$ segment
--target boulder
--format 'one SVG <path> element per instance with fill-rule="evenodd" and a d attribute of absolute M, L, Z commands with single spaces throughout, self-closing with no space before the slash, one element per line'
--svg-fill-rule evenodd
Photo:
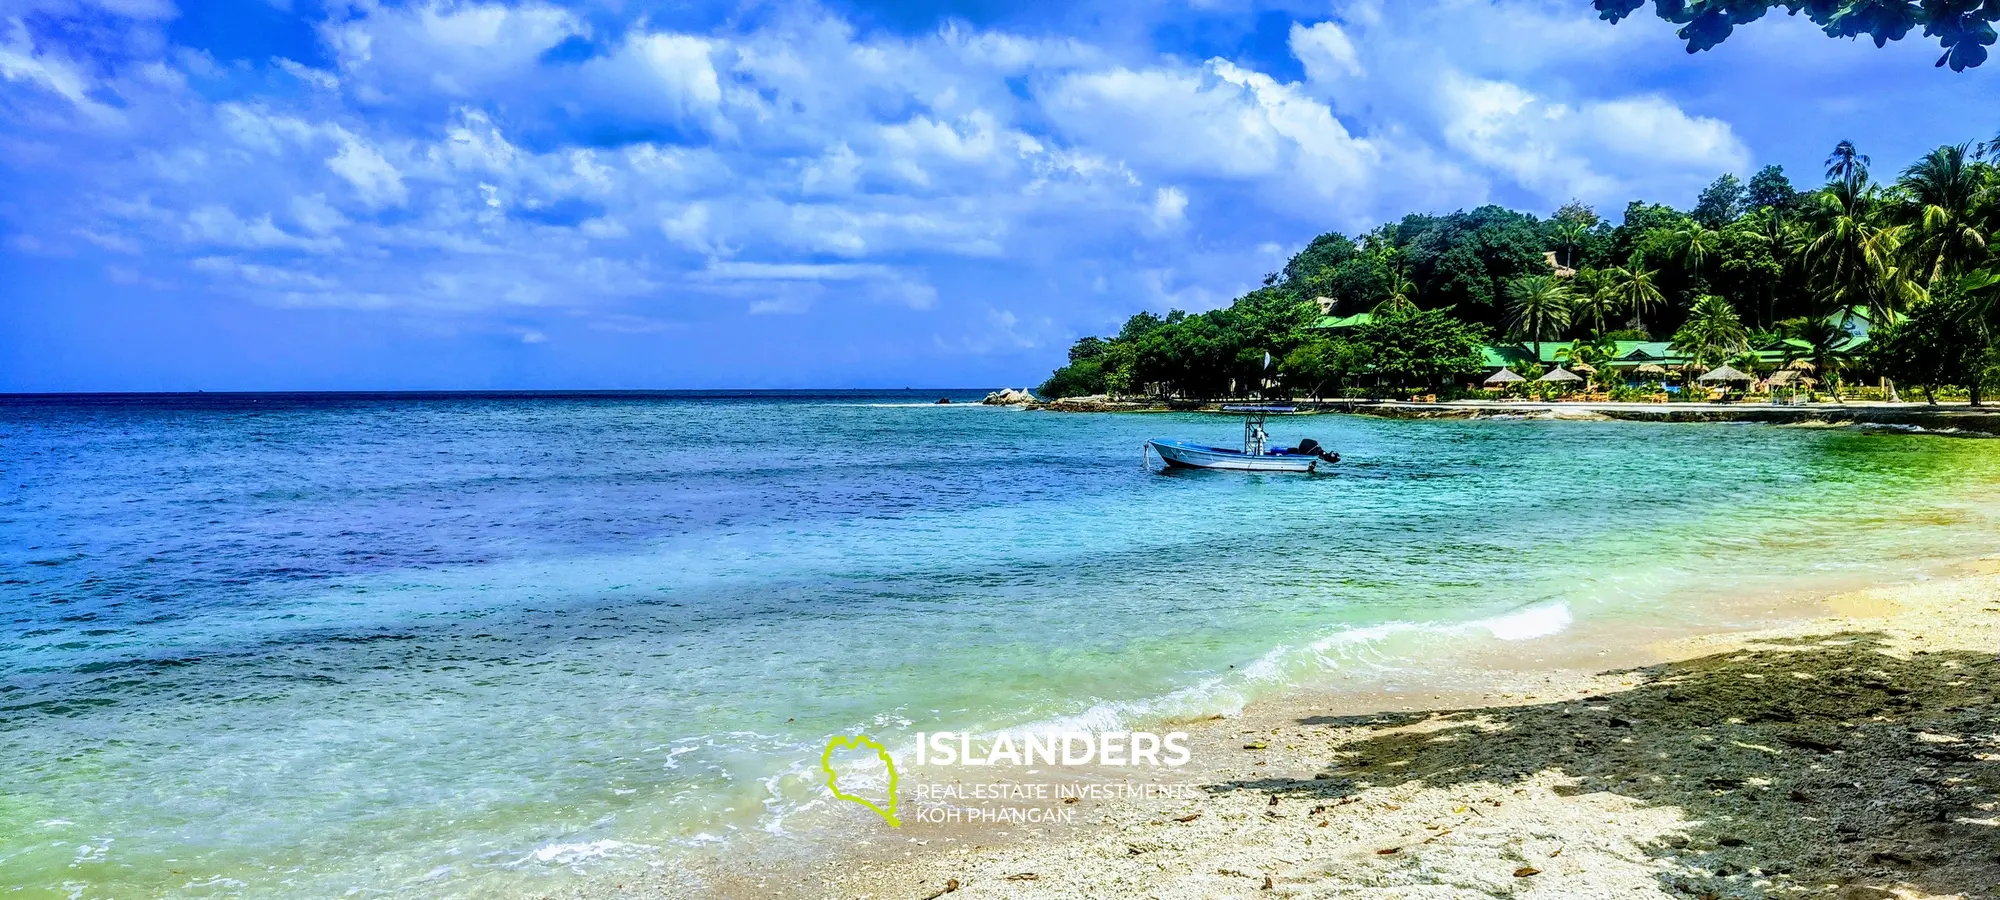
<path fill-rule="evenodd" d="M 990 393 L 981 403 L 988 405 L 1026 405 L 1036 403 L 1036 398 L 1025 389 L 1002 388 L 1004 389 Z"/>

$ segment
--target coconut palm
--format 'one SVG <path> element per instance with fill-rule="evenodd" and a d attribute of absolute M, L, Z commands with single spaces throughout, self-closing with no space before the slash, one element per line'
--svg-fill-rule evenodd
<path fill-rule="evenodd" d="M 1558 348 L 1554 355 L 1559 364 L 1566 365 L 1573 371 L 1590 376 L 1591 380 L 1603 380 L 1609 382 L 1614 374 L 1607 364 L 1616 354 L 1616 341 L 1600 335 L 1587 340 L 1581 339 L 1573 341 L 1568 347 Z"/>
<path fill-rule="evenodd" d="M 1580 221 L 1573 219 L 1559 219 L 1554 224 L 1552 232 L 1556 245 L 1566 251 L 1563 265 L 1575 268 L 1577 251 L 1585 245 L 1590 230 Z"/>
<path fill-rule="evenodd" d="M 1645 268 L 1643 255 L 1636 251 L 1630 257 L 1626 266 L 1610 268 L 1607 272 L 1609 281 L 1608 292 L 1619 307 L 1631 311 L 1635 326 L 1643 315 L 1665 303 L 1664 295 L 1657 285 L 1658 271 Z"/>
<path fill-rule="evenodd" d="M 1812 371 L 1816 371 L 1825 382 L 1836 401 L 1840 400 L 1840 386 L 1839 371 L 1846 361 L 1846 354 L 1840 349 L 1851 341 L 1851 335 L 1830 316 L 1809 319 L 1792 329 L 1787 336 L 1805 342 L 1810 348 L 1802 352 L 1787 351 L 1787 367 L 1798 360 L 1804 360 L 1810 363 Z"/>
<path fill-rule="evenodd" d="M 1977 156 L 1981 161 L 2000 160 L 2000 132 L 1994 138 L 1977 145 Z"/>
<path fill-rule="evenodd" d="M 1573 290 L 1572 319 L 1576 325 L 1589 325 L 1593 334 L 1600 334 L 1605 331 L 1606 322 L 1615 319 L 1621 308 L 1619 301 L 1610 289 L 1593 290 Z"/>
<path fill-rule="evenodd" d="M 1550 275 L 1536 275 L 1516 279 L 1507 285 L 1508 309 L 1511 324 L 1533 342 L 1536 359 L 1540 360 L 1540 345 L 1544 337 L 1551 337 L 1569 324 L 1571 317 L 1572 293 L 1563 281 Z"/>
<path fill-rule="evenodd" d="M 1706 367 L 1708 363 L 1728 359 L 1748 347 L 1748 333 L 1738 313 L 1726 299 L 1713 295 L 1704 295 L 1694 304 L 1684 325 L 1675 334 L 1671 348 L 1686 357 L 1698 367 Z"/>
<path fill-rule="evenodd" d="M 1373 309 L 1374 313 L 1379 315 L 1416 312 L 1418 308 L 1414 301 L 1417 287 L 1398 270 L 1390 273 L 1389 293 L 1387 297 Z"/>
<path fill-rule="evenodd" d="M 1925 295 L 1922 286 L 1911 279 L 1908 267 L 1900 264 L 1898 257 L 1908 231 L 1907 227 L 1882 223 L 1875 191 L 1867 185 L 1865 174 L 1856 182 L 1835 182 L 1819 193 L 1821 229 L 1804 251 L 1809 274 L 1822 308 L 1828 311 L 1858 307 L 1880 314 L 1880 320 L 1886 321 L 1888 312 L 1899 310 Z"/>
<path fill-rule="evenodd" d="M 1670 247 L 1673 254 L 1691 272 L 1700 273 L 1705 263 L 1718 252 L 1720 244 L 1720 233 L 1697 222 L 1690 221 L 1684 226 L 1671 232 Z"/>
<path fill-rule="evenodd" d="M 1975 162 L 1968 161 L 1969 144 L 1940 147 L 1903 171 L 1899 186 L 1908 196 L 1914 208 L 1915 229 L 1909 247 L 1914 273 L 1927 287 L 1975 266 L 1986 258 L 1988 235 L 1981 225 L 1979 208 L 1988 190 L 1985 177 Z"/>
<path fill-rule="evenodd" d="M 1857 185 L 1866 179 L 1870 158 L 1859 153 L 1854 144 L 1848 140 L 1841 140 L 1826 160 L 1826 177 L 1831 180 L 1853 186 Z"/>

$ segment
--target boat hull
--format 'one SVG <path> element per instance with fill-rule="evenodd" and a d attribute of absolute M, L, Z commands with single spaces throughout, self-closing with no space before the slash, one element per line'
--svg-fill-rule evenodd
<path fill-rule="evenodd" d="M 1148 446 L 1170 467 L 1280 472 L 1314 472 L 1321 461 L 1316 457 L 1300 455 L 1273 455 L 1253 456 L 1230 450 L 1200 446 L 1178 441 L 1156 439 L 1148 442 Z"/>

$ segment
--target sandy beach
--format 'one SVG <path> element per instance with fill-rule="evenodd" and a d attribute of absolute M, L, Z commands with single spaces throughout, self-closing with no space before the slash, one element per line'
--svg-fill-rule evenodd
<path fill-rule="evenodd" d="M 2000 560 L 1986 559 L 1940 578 L 1780 603 L 1764 611 L 1769 628 L 1666 637 L 1572 634 L 1540 659 L 1466 661 L 1475 681 L 1450 694 L 1291 695 L 1255 704 L 1240 716 L 1193 724 L 1200 787 L 1192 797 L 1083 802 L 1078 825 L 996 837 L 993 831 L 881 838 L 850 855 L 785 872 L 723 868 L 704 881 L 724 893 L 763 896 L 955 898 L 1366 896 L 1407 897 L 1987 897 L 2000 893 L 2000 659 Z M 688 888 L 635 881 L 610 893 L 646 897 Z"/>

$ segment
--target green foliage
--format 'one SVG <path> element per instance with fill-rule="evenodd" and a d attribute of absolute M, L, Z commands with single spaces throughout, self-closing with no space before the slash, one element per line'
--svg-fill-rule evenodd
<path fill-rule="evenodd" d="M 1747 193 L 1740 180 L 1734 174 L 1723 174 L 1702 191 L 1691 217 L 1708 229 L 1719 229 L 1736 219 L 1744 209 Z"/>
<path fill-rule="evenodd" d="M 1315 289 L 1305 292 L 1310 297 L 1324 296 L 1335 300 L 1335 314 L 1347 315 L 1371 309 L 1389 297 L 1394 274 L 1380 260 L 1366 257 L 1358 257 L 1348 260 L 1329 270 Z"/>
<path fill-rule="evenodd" d="M 1481 347 L 1487 335 L 1485 329 L 1467 323 L 1453 316 L 1448 308 L 1382 315 L 1356 330 L 1353 340 L 1368 361 L 1372 373 L 1392 384 L 1408 386 L 1434 386 L 1453 376 L 1480 371 L 1483 365 Z"/>
<path fill-rule="evenodd" d="M 1966 388 L 1974 404 L 1980 400 L 1984 388 L 2000 366 L 2000 350 L 1996 350 L 1982 303 L 1971 293 L 1955 289 L 1915 308 L 1906 320 L 1876 329 L 1864 355 L 1864 362 L 1883 375 L 1922 390 L 1929 402 L 1935 403 L 1937 389 L 1948 385 Z"/>
<path fill-rule="evenodd" d="M 1984 261 L 1989 250 L 1987 216 L 1994 189 L 1991 174 L 1971 156 L 1968 144 L 1939 147 L 1904 171 L 1899 186 L 1908 199 L 1904 217 L 1911 225 L 1912 277 L 1928 286 L 1953 278 Z"/>
<path fill-rule="evenodd" d="M 1353 341 L 1315 337 L 1302 343 L 1283 358 L 1281 366 L 1282 377 L 1288 385 L 1309 396 L 1321 397 L 1329 387 L 1343 386 L 1369 369 L 1369 355 L 1366 347 Z"/>
<path fill-rule="evenodd" d="M 1831 181 L 1836 181 L 1857 189 L 1866 181 L 1871 160 L 1868 156 L 1859 153 L 1852 141 L 1844 139 L 1838 142 L 1826 161 L 1825 176 Z"/>
<path fill-rule="evenodd" d="M 1191 397 L 1289 392 L 1319 395 L 1434 383 L 1451 366 L 1468 375 L 1484 366 L 1434 346 L 1393 329 L 1452 326 L 1487 333 L 1506 329 L 1531 342 L 1623 340 L 1666 334 L 1706 365 L 1737 359 L 1755 328 L 1762 348 L 1781 336 L 1807 344 L 1795 356 L 1812 360 L 1815 377 L 1837 388 L 1843 371 L 1858 365 L 1919 372 L 1911 344 L 1965 337 L 1928 319 L 1908 328 L 1898 353 L 1854 359 L 1843 320 L 1858 308 L 1878 327 L 1947 299 L 1969 309 L 1990 347 L 2000 331 L 2000 264 L 1991 236 L 2000 223 L 2000 136 L 1985 144 L 1941 147 L 1910 166 L 1889 186 L 1870 181 L 1870 159 L 1845 140 L 1828 155 L 1825 186 L 1798 192 L 1777 166 L 1766 166 L 1743 184 L 1726 175 L 1711 184 L 1692 213 L 1657 204 L 1629 203 L 1615 227 L 1582 203 L 1568 203 L 1546 220 L 1492 205 L 1445 215 L 1410 215 L 1352 239 L 1336 231 L 1318 236 L 1259 287 L 1224 308 L 1202 313 L 1135 314 L 1112 337 L 1081 339 L 1042 389 L 1048 395 L 1149 393 Z M 1333 333 L 1314 331 L 1321 312 L 1315 297 L 1332 298 L 1337 314 L 1375 312 L 1375 325 Z M 1576 272 L 1557 276 L 1545 254 Z"/>
<path fill-rule="evenodd" d="M 1737 25 L 1752 23 L 1774 8 L 1805 16 L 1831 37 L 1855 38 L 1867 34 L 1878 48 L 1907 35 L 1912 29 L 1922 25 L 1924 35 L 1937 38 L 1943 51 L 1935 65 L 1959 71 L 1983 64 L 1996 37 L 1993 23 L 2000 20 L 2000 4 L 1968 0 L 1735 0 L 1656 0 L 1655 10 L 1660 18 L 1682 26 L 1677 33 L 1691 53 L 1711 49 L 1726 40 Z M 1593 0 L 1601 18 L 1616 23 L 1645 5 L 1644 0 Z"/>
<path fill-rule="evenodd" d="M 1301 285 L 1309 283 L 1359 255 L 1354 241 L 1337 232 L 1331 232 L 1317 237 L 1287 263 L 1282 274 L 1284 282 Z"/>
<path fill-rule="evenodd" d="M 1520 276 L 1547 272 L 1543 235 L 1534 217 L 1495 206 L 1486 206 L 1445 216 L 1410 215 L 1397 226 L 1398 253 L 1406 274 L 1416 285 L 1426 308 L 1455 306 L 1488 321 L 1496 320 L 1504 284 Z"/>
<path fill-rule="evenodd" d="M 1747 184 L 1744 198 L 1747 208 L 1752 211 L 1768 209 L 1784 212 L 1789 211 L 1797 201 L 1798 193 L 1780 165 L 1767 165 L 1754 174 Z"/>
<path fill-rule="evenodd" d="M 1052 399 L 1106 393 L 1105 380 L 1102 364 L 1097 357 L 1074 362 L 1058 369 L 1037 388 L 1037 394 L 1043 398 Z"/>
<path fill-rule="evenodd" d="M 1771 220 L 1778 215 L 1770 206 L 1764 206 L 1736 221 L 1723 226 L 1718 237 L 1711 285 L 1722 295 L 1735 298 L 1754 312 L 1753 319 L 1761 324 L 1767 324 L 1774 319 L 1777 300 L 1785 286 L 1786 266 L 1778 255 L 1781 248 L 1773 236 Z"/>
<path fill-rule="evenodd" d="M 1748 347 L 1748 333 L 1736 310 L 1722 296 L 1707 295 L 1698 300 L 1686 321 L 1673 338 L 1672 349 L 1688 358 L 1695 366 L 1703 368 L 1722 363 Z"/>
<path fill-rule="evenodd" d="M 1534 343 L 1539 358 L 1541 340 L 1553 337 L 1570 323 L 1573 297 L 1567 284 L 1551 275 L 1536 275 L 1516 279 L 1508 285 L 1509 325 Z"/>

